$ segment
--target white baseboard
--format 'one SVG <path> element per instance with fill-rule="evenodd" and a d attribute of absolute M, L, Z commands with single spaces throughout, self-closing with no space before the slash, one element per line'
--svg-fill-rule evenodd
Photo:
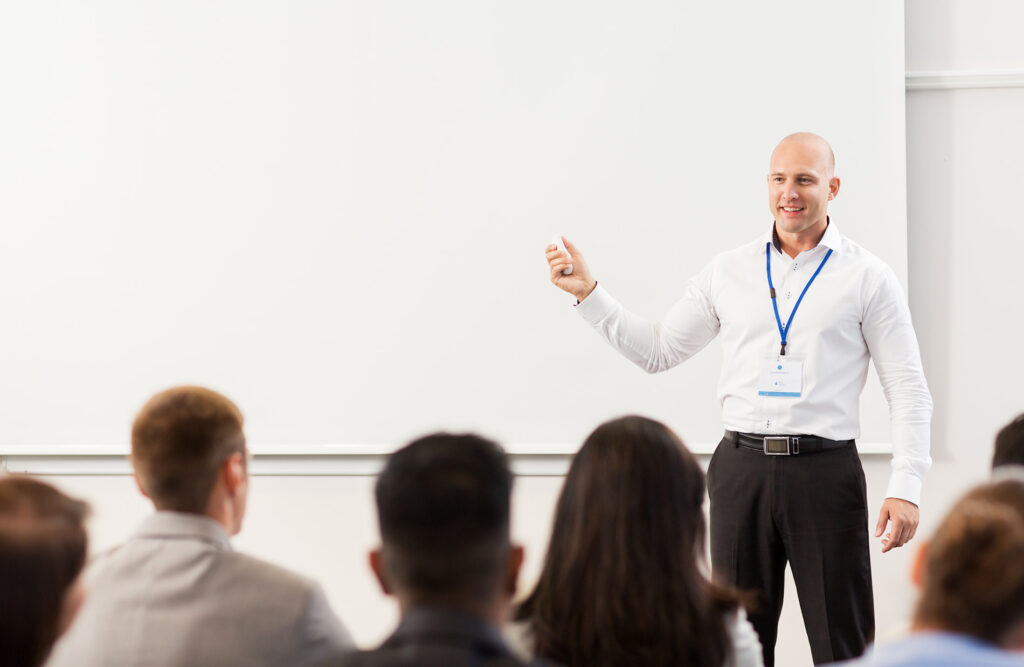
<path fill-rule="evenodd" d="M 957 70 L 927 71 L 906 72 L 905 83 L 907 91 L 1001 88 L 1019 88 L 1024 87 L 1024 70 L 979 70 L 975 71 Z"/>
<path fill-rule="evenodd" d="M 387 445 L 325 444 L 321 445 L 252 445 L 251 474 L 260 476 L 373 476 L 380 471 L 388 455 L 396 447 Z M 16 445 L 0 446 L 0 469 L 14 473 L 25 473 L 43 476 L 80 475 L 84 476 L 131 475 L 127 446 L 120 445 L 68 445 Z M 561 476 L 565 474 L 578 445 L 556 444 L 513 444 L 506 447 L 515 474 L 523 476 Z M 889 455 L 892 450 L 890 443 L 857 443 L 861 455 Z M 690 449 L 703 460 L 711 455 L 718 443 L 695 443 Z"/>

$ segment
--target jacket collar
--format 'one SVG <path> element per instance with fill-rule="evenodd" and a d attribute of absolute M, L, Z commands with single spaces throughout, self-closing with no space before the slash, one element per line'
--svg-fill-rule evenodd
<path fill-rule="evenodd" d="M 168 511 L 158 511 L 143 521 L 137 529 L 134 536 L 138 538 L 195 539 L 209 543 L 218 550 L 231 551 L 232 549 L 227 531 L 219 523 L 203 515 Z"/>
<path fill-rule="evenodd" d="M 433 606 L 419 606 L 411 608 L 404 614 L 397 629 L 382 645 L 386 648 L 393 648 L 406 644 L 449 644 L 463 646 L 472 645 L 478 653 L 486 655 L 506 655 L 510 653 L 499 630 L 484 618 L 452 609 Z"/>

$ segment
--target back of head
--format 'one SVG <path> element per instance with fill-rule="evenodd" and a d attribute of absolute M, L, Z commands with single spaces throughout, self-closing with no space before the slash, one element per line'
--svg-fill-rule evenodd
<path fill-rule="evenodd" d="M 68 596 L 84 565 L 87 551 L 87 538 L 84 523 L 88 506 L 68 497 L 49 485 L 27 477 L 5 476 L 0 479 L 0 589 L 3 599 L 0 609 L 0 664 L 20 667 L 41 665 L 66 622 Z"/>
<path fill-rule="evenodd" d="M 965 494 L 961 501 L 975 501 L 997 503 L 1006 507 L 1018 513 L 1024 521 L 1024 468 L 1010 466 L 997 472 L 997 479 L 977 487 Z"/>
<path fill-rule="evenodd" d="M 1021 414 L 999 431 L 995 440 L 995 450 L 991 467 L 995 468 L 1006 465 L 1024 465 L 1024 414 Z"/>
<path fill-rule="evenodd" d="M 397 592 L 418 603 L 474 607 L 491 600 L 498 591 L 510 544 L 510 498 L 513 480 L 504 451 L 495 443 L 477 436 L 439 433 L 419 439 L 392 454 L 377 481 L 376 496 L 382 542 L 383 565 Z"/>
<path fill-rule="evenodd" d="M 132 461 L 142 489 L 151 498 L 158 509 L 202 514 L 206 509 L 220 465 L 232 454 L 245 451 L 242 415 L 235 404 L 217 392 L 200 387 L 186 386 L 169 389 L 152 397 L 136 417 L 132 430 Z"/>
<path fill-rule="evenodd" d="M 703 575 L 705 522 L 703 511 L 706 479 L 698 463 L 673 432 L 658 422 L 635 415 L 604 423 L 591 434 L 573 460 L 558 502 L 547 555 L 537 588 L 519 609 L 517 617 L 530 622 L 538 656 L 568 665 L 669 664 L 719 665 L 728 652 L 721 612 L 735 607 L 731 597 L 711 586 Z"/>
<path fill-rule="evenodd" d="M 978 487 L 958 502 L 940 525 L 928 546 L 923 566 L 922 592 L 915 615 L 915 625 L 924 628 L 935 628 L 972 636 L 1002 647 L 1024 628 L 1024 485 L 1014 479 Z"/>

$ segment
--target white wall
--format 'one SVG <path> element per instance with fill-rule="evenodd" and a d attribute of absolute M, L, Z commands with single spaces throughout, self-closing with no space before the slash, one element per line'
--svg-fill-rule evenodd
<path fill-rule="evenodd" d="M 1019 381 L 1024 375 L 1024 353 L 1018 340 L 1024 324 L 1019 271 L 1019 249 L 1024 247 L 1024 216 L 1013 199 L 1024 180 L 1024 164 L 1019 160 L 1024 143 L 1024 88 L 990 90 L 921 91 L 907 94 L 907 115 L 910 301 L 936 406 L 933 427 L 934 467 L 924 487 L 921 534 L 929 534 L 943 513 L 963 490 L 986 476 L 994 432 L 1024 407 Z M 362 643 L 373 643 L 393 620 L 393 608 L 377 594 L 363 564 L 363 552 L 375 539 L 370 502 L 371 477 L 259 477 L 254 482 L 251 518 L 237 546 L 291 563 L 326 582 L 333 602 Z M 1021 4 L 1010 0 L 987 2 L 907 0 L 907 68 L 914 71 L 1000 69 L 1024 70 L 1024 48 L 1019 39 L 1024 23 Z M 98 508 L 93 534 L 98 545 L 116 543 L 147 510 L 126 477 L 59 477 L 52 480 L 69 491 L 91 499 Z M 527 477 L 519 479 L 515 501 L 515 532 L 528 546 L 527 581 L 535 577 L 560 479 L 556 477 Z M 878 636 L 892 635 L 905 623 L 915 595 L 906 578 L 913 547 L 873 557 Z M 797 607 L 790 589 L 778 646 L 779 665 L 811 664 Z M 887 458 L 865 457 L 872 514 L 876 513 L 890 472 Z M 260 530 L 285 514 L 295 518 L 294 533 L 307 529 L 322 535 L 321 542 L 312 546 Z"/>
<path fill-rule="evenodd" d="M 1024 375 L 1024 354 L 1019 333 L 1024 322 L 1021 293 L 1020 250 L 1024 245 L 1024 217 L 1016 200 L 1024 177 L 1024 165 L 1019 158 L 1024 147 L 1024 87 L 1011 88 L 920 91 L 907 93 L 907 129 L 910 303 L 935 406 L 933 425 L 933 467 L 923 489 L 920 536 L 927 536 L 962 491 L 987 477 L 994 433 L 1024 408 L 1020 380 Z M 906 1 L 907 71 L 1024 71 L 1024 5 L 1013 0 L 970 2 L 966 0 L 910 0 Z M 907 620 L 915 594 L 907 579 L 911 548 L 873 558 L 878 636 L 882 638 Z M 865 462 L 873 509 L 876 513 L 888 465 L 878 458 Z M 798 632 L 790 624 L 785 633 L 787 657 Z"/>

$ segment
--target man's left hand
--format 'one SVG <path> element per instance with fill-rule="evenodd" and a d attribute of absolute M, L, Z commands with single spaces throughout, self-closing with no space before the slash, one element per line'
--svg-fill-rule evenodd
<path fill-rule="evenodd" d="M 902 546 L 911 540 L 916 532 L 919 521 L 919 509 L 917 505 L 905 500 L 890 497 L 885 499 L 881 508 L 876 528 L 875 537 L 881 537 L 888 523 L 891 527 L 882 540 L 882 554 L 894 548 Z"/>

